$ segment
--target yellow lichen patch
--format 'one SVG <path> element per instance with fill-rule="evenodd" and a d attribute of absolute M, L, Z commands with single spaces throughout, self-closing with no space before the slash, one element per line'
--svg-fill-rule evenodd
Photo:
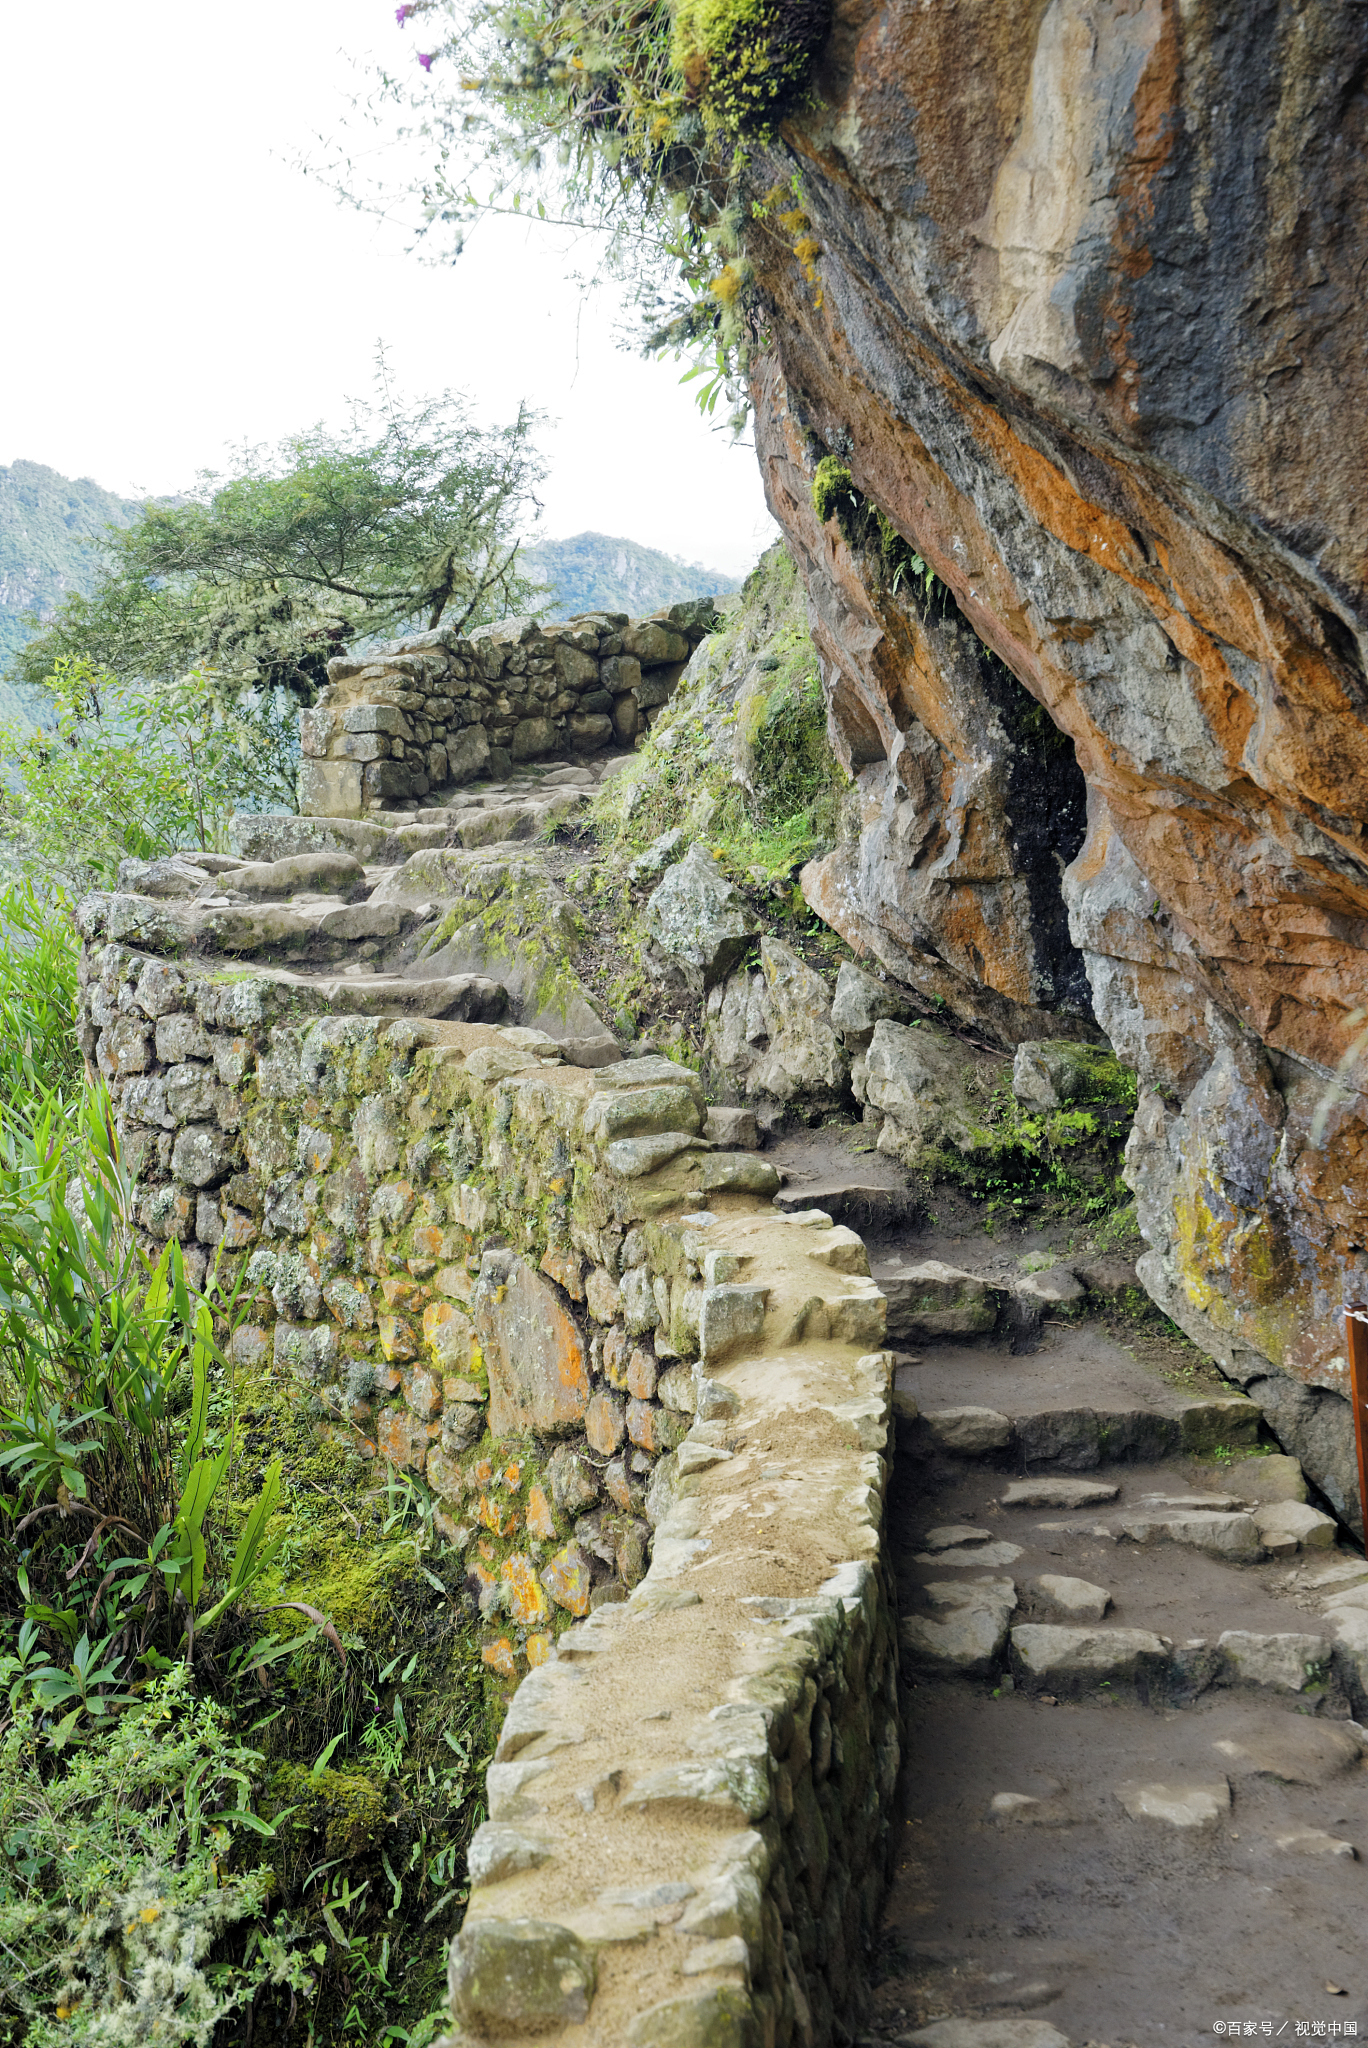
<path fill-rule="evenodd" d="M 521 1626 L 546 1621 L 550 1611 L 548 1599 L 537 1580 L 533 1560 L 523 1553 L 516 1553 L 505 1560 L 500 1570 L 500 1579 L 506 1591 L 510 1613 L 514 1621 Z"/>
<path fill-rule="evenodd" d="M 555 1555 L 541 1575 L 541 1583 L 556 1604 L 575 1616 L 581 1616 L 589 1611 L 590 1577 L 587 1563 L 577 1550 L 567 1546 Z"/>
<path fill-rule="evenodd" d="M 526 1524 L 529 1534 L 541 1540 L 554 1540 L 556 1532 L 551 1506 L 543 1489 L 540 1484 L 534 1484 L 530 1490 L 526 1512 Z"/>
<path fill-rule="evenodd" d="M 506 1637 L 501 1637 L 483 1647 L 481 1654 L 482 1661 L 499 1676 L 509 1680 L 516 1678 L 515 1652 L 511 1641 Z"/>
<path fill-rule="evenodd" d="M 554 1650 L 554 1637 L 551 1633 L 543 1631 L 530 1633 L 526 1640 L 525 1650 L 529 1667 L 534 1668 L 549 1661 Z"/>

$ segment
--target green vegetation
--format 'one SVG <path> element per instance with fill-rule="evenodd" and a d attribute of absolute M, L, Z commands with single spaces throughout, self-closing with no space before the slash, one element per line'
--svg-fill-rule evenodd
<path fill-rule="evenodd" d="M 423 77 L 415 87 L 386 72 L 369 113 L 403 149 L 399 179 L 421 211 L 424 233 L 458 254 L 469 227 L 489 214 L 509 214 L 587 229 L 597 236 L 604 270 L 627 282 L 642 318 L 644 349 L 691 358 L 701 406 L 710 413 L 725 393 L 737 427 L 748 411 L 745 374 L 754 341 L 752 269 L 744 244 L 748 221 L 781 240 L 817 294 L 820 246 L 788 185 L 786 211 L 751 187 L 751 165 L 789 117 L 809 102 L 812 59 L 830 30 L 830 0 L 694 0 L 627 8 L 612 0 L 412 0 L 397 12 L 420 42 Z M 391 212 L 398 195 L 381 174 L 369 191 L 357 187 L 354 151 L 336 166 L 337 185 L 352 202 Z M 411 169 L 415 144 L 424 165 L 414 191 Z"/>
<path fill-rule="evenodd" d="M 813 55 L 830 28 L 830 0 L 809 0 L 805 6 L 792 0 L 681 0 L 674 12 L 671 56 L 674 67 L 685 83 L 687 101 L 700 107 L 706 128 L 727 137 L 760 142 L 770 140 L 782 116 L 803 101 Z"/>
<path fill-rule="evenodd" d="M 734 880 L 792 878 L 799 866 L 835 845 L 850 784 L 827 744 L 825 696 L 792 559 L 781 544 L 768 551 L 743 588 L 741 604 L 695 661 L 692 687 L 677 694 L 634 761 L 608 784 L 593 813 L 601 838 L 614 852 L 635 854 L 675 824 L 707 843 Z"/>
<path fill-rule="evenodd" d="M 12 672 L 21 682 L 43 689 L 59 661 L 88 663 L 126 688 L 136 683 L 164 686 L 194 671 L 213 676 L 226 695 L 280 692 L 293 704 L 311 703 L 331 657 L 354 643 L 445 624 L 460 631 L 526 608 L 536 595 L 518 567 L 518 534 L 544 469 L 531 444 L 538 419 L 524 407 L 505 428 L 477 429 L 462 398 L 450 392 L 405 414 L 391 398 L 381 362 L 379 406 L 357 410 L 346 432 L 315 427 L 270 450 L 243 447 L 233 476 L 203 474 L 195 490 L 176 503 L 147 503 L 127 528 L 106 530 L 99 570 L 88 593 L 73 591 L 13 659 Z"/>
<path fill-rule="evenodd" d="M 442 2026 L 444 1947 L 464 1886 L 464 1847 L 478 1813 L 489 1722 L 458 1557 L 438 1549 L 427 1490 L 395 1473 L 382 1480 L 266 1369 L 254 1375 L 231 1362 L 230 1332 L 250 1303 L 245 1274 L 211 1273 L 204 1300 L 190 1294 L 178 1244 L 149 1260 L 128 1228 L 132 1190 L 102 1089 L 80 1089 L 72 1032 L 76 945 L 60 906 L 13 887 L 0 900 L 12 937 L 0 983 L 0 1685 L 8 1699 L 0 1739 L 0 2044 L 273 2043 L 426 2043 Z"/>
<path fill-rule="evenodd" d="M 938 1154 L 933 1176 L 954 1182 L 985 1204 L 987 1221 L 1036 1213 L 1075 1218 L 1099 1249 L 1127 1239 L 1133 1233 L 1134 1203 L 1121 1175 L 1122 1157 L 1133 1119 L 1137 1096 L 1136 1075 L 1113 1056 L 1084 1046 L 1089 1080 L 1085 1105 L 1043 1110 L 1015 1100 L 1008 1075 L 984 1083 L 981 1122 L 970 1145 Z"/>
<path fill-rule="evenodd" d="M 719 596 L 738 590 L 741 579 L 695 565 L 621 537 L 585 532 L 560 541 L 539 540 L 521 550 L 518 567 L 524 575 L 545 587 L 543 610 L 555 620 L 590 610 L 620 611 L 637 618 L 665 606 L 710 595 Z"/>
<path fill-rule="evenodd" d="M 280 691 L 224 700 L 211 679 L 198 670 L 155 686 L 136 682 L 123 687 L 83 658 L 60 657 L 47 681 L 53 719 L 31 732 L 0 726 L 0 756 L 10 772 L 0 791 L 0 836 L 23 868 L 76 888 L 113 881 L 121 858 L 148 858 L 188 845 L 219 848 L 232 810 L 292 802 L 297 735 L 293 713 Z"/>

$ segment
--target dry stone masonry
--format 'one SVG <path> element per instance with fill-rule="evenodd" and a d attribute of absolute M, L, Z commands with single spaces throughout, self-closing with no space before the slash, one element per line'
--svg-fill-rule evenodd
<path fill-rule="evenodd" d="M 629 746 L 659 717 L 689 657 L 713 620 L 713 601 L 704 598 L 634 622 L 626 614 L 589 613 L 566 623 L 543 625 L 524 617 L 477 629 L 468 637 L 440 629 L 362 654 L 333 659 L 315 707 L 302 715 L 299 808 L 306 815 L 355 818 L 507 774 L 516 763 L 553 759 L 575 761 L 615 746 Z"/>
<path fill-rule="evenodd" d="M 832 2041 L 860 2002 L 886 1877 L 888 1812 L 900 1761 L 896 1631 L 881 1538 L 894 1358 L 884 1346 L 886 1304 L 857 1236 L 820 1211 L 781 1213 L 749 1112 L 709 1110 L 694 1072 L 657 1056 L 628 1059 L 565 998 L 555 1037 L 533 1024 L 525 953 L 562 901 L 524 842 L 422 844 L 428 826 L 371 819 L 238 819 L 234 854 L 126 864 L 119 888 L 80 905 L 82 1043 L 111 1089 L 142 1232 L 181 1243 L 191 1277 L 243 1274 L 249 1309 L 233 1340 L 239 1364 L 283 1376 L 318 1429 L 426 1483 L 440 1534 L 464 1556 L 492 1680 L 512 1694 L 469 1863 L 472 1897 L 451 1957 L 454 2039 L 520 2041 L 573 2025 L 577 2041 L 729 2048 Z M 579 767 L 568 785 L 530 771 L 491 792 L 538 831 L 557 801 L 595 786 Z M 503 904 L 498 975 L 457 970 L 470 913 Z M 516 904 L 530 905 L 523 940 L 508 936 Z"/>

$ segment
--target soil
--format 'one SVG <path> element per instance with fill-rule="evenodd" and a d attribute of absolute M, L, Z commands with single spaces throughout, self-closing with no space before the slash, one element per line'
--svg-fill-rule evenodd
<path fill-rule="evenodd" d="M 1078 2048 L 1192 2048 L 1255 2026 L 1272 2038 L 1368 2032 L 1367 1878 L 1362 1860 L 1280 1851 L 1278 1836 L 1320 1829 L 1368 1854 L 1368 1767 L 1361 1757 L 1301 1769 L 1304 1783 L 1250 1770 L 1213 1745 L 1280 1738 L 1316 1742 L 1328 1722 L 1343 1730 L 1350 1706 L 1336 1690 L 1293 1696 L 1252 1689 L 1210 1689 L 1184 1707 L 1112 1686 L 1055 1702 L 1017 1688 L 1005 1670 L 983 1680 L 920 1675 L 904 1660 L 906 1736 L 898 1828 L 865 2043 L 899 2041 L 939 2016 L 1045 2019 Z M 1109 1589 L 1113 1602 L 1102 1625 L 1149 1629 L 1179 1644 L 1234 1628 L 1273 1634 L 1325 1626 L 1300 1577 L 1328 1554 L 1242 1566 L 1174 1545 L 1140 1546 L 1103 1532 L 1148 1492 L 1240 1495 L 1241 1460 L 1098 1466 L 1084 1476 L 1117 1484 L 1118 1500 L 1079 1511 L 1002 1507 L 1000 1497 L 1015 1472 L 935 1453 L 924 1429 L 900 1424 L 887 1530 L 902 1614 L 929 1612 L 923 1584 L 957 1574 L 925 1559 L 928 1528 L 965 1522 L 1022 1548 L 1007 1569 L 1019 1596 L 1012 1622 L 1065 1619 L 1032 1604 L 1037 1574 L 1067 1574 Z M 1107 1314 L 1045 1329 L 1040 1350 L 1020 1358 L 995 1343 L 928 1346 L 900 1367 L 897 1382 L 926 1408 L 974 1403 L 1018 1413 L 1072 1406 L 1173 1409 L 1175 1398 L 1236 1390 L 1160 1322 Z M 984 1276 L 1007 1277 L 1023 1251 L 1056 1249 L 1050 1228 L 990 1236 L 938 1199 L 916 1224 L 891 1224 L 870 1246 L 874 1268 L 934 1256 Z M 1126 1816 L 1114 1789 L 1125 1780 L 1208 1781 L 1229 1779 L 1233 1804 L 1213 1825 L 1187 1829 Z M 790 1165 L 814 1186 L 840 1178 L 839 1146 L 808 1133 L 788 1149 Z M 1034 1824 L 990 1816 L 990 1801 L 1005 1791 L 1035 1798 Z M 870 1162 L 847 1154 L 845 1172 L 858 1180 Z"/>

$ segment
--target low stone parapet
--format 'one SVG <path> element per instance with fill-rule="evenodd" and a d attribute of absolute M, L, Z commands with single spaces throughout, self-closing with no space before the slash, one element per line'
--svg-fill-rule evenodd
<path fill-rule="evenodd" d="M 582 2043 L 827 2043 L 859 2007 L 884 1879 L 886 1819 L 899 1761 L 895 1634 L 881 1542 L 893 1355 L 883 1348 L 886 1308 L 857 1237 L 820 1212 L 780 1212 L 775 1171 L 758 1153 L 708 1142 L 701 1085 L 689 1068 L 655 1057 L 576 1067 L 544 1032 L 492 1022 L 506 992 L 478 976 L 433 985 L 374 975 L 374 1002 L 349 1007 L 357 980 L 196 955 L 179 896 L 124 895 L 83 904 L 82 1033 L 88 1056 L 110 1082 L 138 1227 L 152 1243 L 180 1240 L 192 1279 L 242 1280 L 247 1310 L 232 1339 L 239 1367 L 282 1375 L 319 1430 L 412 1478 L 442 1539 L 461 1551 L 488 1672 L 510 1702 L 488 1784 L 490 1818 L 470 1845 L 470 1906 L 451 1953 L 456 2039 L 523 2040 L 571 2024 Z M 194 877 L 156 872 L 142 884 L 182 890 Z"/>
<path fill-rule="evenodd" d="M 578 760 L 611 746 L 631 746 L 667 702 L 690 654 L 714 622 L 714 601 L 705 597 L 636 621 L 618 613 L 590 613 L 556 625 L 523 618 L 477 629 L 468 636 L 440 629 L 328 664 L 329 681 L 313 708 L 301 714 L 300 813 L 345 819 L 422 798 L 485 776 L 504 777 L 516 763 L 550 759 Z"/>

